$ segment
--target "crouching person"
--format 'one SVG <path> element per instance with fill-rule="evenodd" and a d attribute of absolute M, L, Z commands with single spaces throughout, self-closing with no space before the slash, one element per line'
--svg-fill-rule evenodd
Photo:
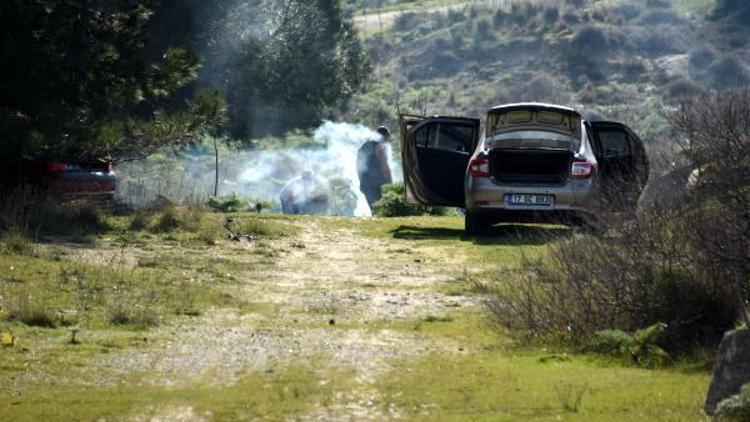
<path fill-rule="evenodd" d="M 323 193 L 319 192 L 318 187 L 313 172 L 309 170 L 305 170 L 301 175 L 289 181 L 282 189 L 280 193 L 280 200 L 283 214 L 325 214 L 328 207 L 328 196 Z"/>

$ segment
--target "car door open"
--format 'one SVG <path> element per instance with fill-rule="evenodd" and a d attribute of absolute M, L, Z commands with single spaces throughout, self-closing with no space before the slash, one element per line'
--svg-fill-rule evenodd
<path fill-rule="evenodd" d="M 470 158 L 476 148 L 479 139 L 480 119 L 453 117 L 439 117 L 425 118 L 416 116 L 400 115 L 401 144 L 406 202 L 412 204 L 459 207 L 464 207 L 464 179 Z"/>
<path fill-rule="evenodd" d="M 612 206 L 626 209 L 634 207 L 638 197 L 648 178 L 649 171 L 647 158 L 641 141 L 628 127 L 619 123 L 599 121 L 590 123 L 595 140 L 595 148 L 600 170 L 600 181 L 603 199 Z"/>

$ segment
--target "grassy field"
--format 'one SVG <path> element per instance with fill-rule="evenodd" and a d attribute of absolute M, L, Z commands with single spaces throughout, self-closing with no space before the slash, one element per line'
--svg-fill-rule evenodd
<path fill-rule="evenodd" d="M 553 420 L 699 420 L 710 373 L 702 366 L 683 364 L 656 370 L 638 368 L 620 360 L 523 343 L 493 328 L 482 306 L 483 297 L 477 283 L 503 281 L 526 259 L 542 255 L 549 244 L 571 232 L 559 226 L 503 226 L 487 237 L 462 238 L 462 220 L 457 217 L 419 217 L 384 219 L 352 219 L 332 217 L 286 217 L 243 213 L 229 215 L 179 208 L 143 214 L 105 217 L 103 229 L 89 236 L 59 237 L 32 243 L 17 235 L 4 237 L 0 259 L 0 420 L 205 420 L 296 419 Z M 229 230 L 240 240 L 228 240 Z"/>

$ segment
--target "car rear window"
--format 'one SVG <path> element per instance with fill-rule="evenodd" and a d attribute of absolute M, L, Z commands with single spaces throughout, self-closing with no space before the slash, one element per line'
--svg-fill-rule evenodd
<path fill-rule="evenodd" d="M 488 116 L 487 135 L 491 136 L 495 134 L 518 130 L 548 130 L 564 134 L 575 137 L 580 137 L 581 133 L 581 117 L 577 113 L 563 110 L 559 111 L 553 110 L 511 110 L 503 112 L 491 112 Z"/>
<path fill-rule="evenodd" d="M 475 136 L 475 127 L 471 125 L 465 125 L 453 123 L 449 124 L 436 123 L 422 127 L 415 132 L 416 143 L 418 147 L 434 149 L 440 149 L 450 151 L 466 153 L 472 152 Z"/>

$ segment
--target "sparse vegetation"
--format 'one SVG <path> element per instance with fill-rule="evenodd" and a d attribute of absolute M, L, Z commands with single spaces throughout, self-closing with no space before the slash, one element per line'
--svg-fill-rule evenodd
<path fill-rule="evenodd" d="M 221 197 L 210 197 L 207 203 L 208 207 L 219 212 L 230 213 L 247 210 L 249 207 L 249 203 L 239 198 L 235 192 Z"/>
<path fill-rule="evenodd" d="M 382 198 L 374 204 L 373 211 L 374 215 L 382 217 L 396 217 L 426 215 L 443 215 L 448 211 L 442 207 L 416 206 L 405 203 L 404 196 L 405 188 L 402 182 L 394 184 L 387 184 L 382 186 Z"/>
<path fill-rule="evenodd" d="M 14 229 L 3 234 L 2 239 L 0 239 L 0 252 L 5 254 L 28 255 L 32 255 L 35 249 L 32 243 L 24 233 Z"/>

